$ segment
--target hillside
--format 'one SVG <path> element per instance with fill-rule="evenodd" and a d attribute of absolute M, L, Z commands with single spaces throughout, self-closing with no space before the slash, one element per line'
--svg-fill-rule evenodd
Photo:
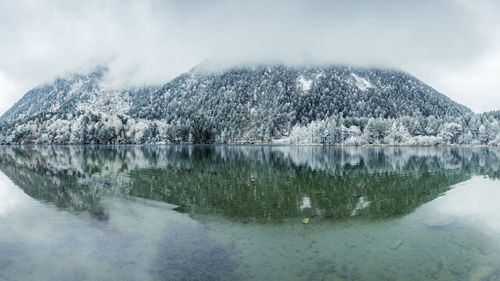
<path fill-rule="evenodd" d="M 157 89 L 153 87 L 119 89 L 115 89 L 107 87 L 103 80 L 108 71 L 107 67 L 98 66 L 91 72 L 87 74 L 73 73 L 66 76 L 56 78 L 55 80 L 37 87 L 29 91 L 0 118 L 0 120 L 13 120 L 25 117 L 35 116 L 35 115 L 46 112 L 57 113 L 68 113 L 80 111 L 107 112 L 113 114 L 123 114 L 128 111 L 135 101 L 144 95 L 149 95 L 149 92 Z"/>
<path fill-rule="evenodd" d="M 488 143 L 497 139 L 498 123 L 495 114 L 476 116 L 466 107 L 455 102 L 409 74 L 398 70 L 341 66 L 292 67 L 281 65 L 269 65 L 233 67 L 218 70 L 201 65 L 160 87 L 115 89 L 107 86 L 106 78 L 107 68 L 99 67 L 89 74 L 72 74 L 31 90 L 17 103 L 1 117 L 0 130 L 0 143 L 221 143 L 264 142 L 344 144 L 351 137 L 351 144 L 376 143 L 406 143 L 410 137 L 435 136 L 431 143 L 481 142 Z"/>
<path fill-rule="evenodd" d="M 412 76 L 401 71 L 370 68 L 357 68 L 341 66 L 307 67 L 287 67 L 279 66 L 236 67 L 214 72 L 196 68 L 189 72 L 178 77 L 153 94 L 149 102 L 140 107 L 133 108 L 130 113 L 132 117 L 153 120 L 165 120 L 169 124 L 183 123 L 190 120 L 195 125 L 203 128 L 200 139 L 207 139 L 213 130 L 218 131 L 228 130 L 233 139 L 246 139 L 250 136 L 259 135 L 266 139 L 279 138 L 288 134 L 292 127 L 298 124 L 306 125 L 315 120 L 323 120 L 330 117 L 369 117 L 393 118 L 405 116 L 423 117 L 434 116 L 440 118 L 452 116 L 457 117 L 471 112 L 467 107 L 458 104 Z"/>
<path fill-rule="evenodd" d="M 146 109 L 135 112 L 137 116 L 155 119 L 171 119 L 175 115 L 183 114 L 187 108 L 192 107 L 202 111 L 205 115 L 223 118 L 229 114 L 239 116 L 243 119 L 259 119 L 277 115 L 281 118 L 285 118 L 286 122 L 306 124 L 310 121 L 341 114 L 345 117 L 375 117 L 428 116 L 433 115 L 437 117 L 460 116 L 471 112 L 467 107 L 458 104 L 414 77 L 402 71 L 372 68 L 357 68 L 342 66 L 304 67 L 287 67 L 280 65 L 274 66 L 236 67 L 216 72 L 195 69 L 178 77 L 153 94 L 151 101 Z M 227 108 L 228 104 L 235 105 Z"/>

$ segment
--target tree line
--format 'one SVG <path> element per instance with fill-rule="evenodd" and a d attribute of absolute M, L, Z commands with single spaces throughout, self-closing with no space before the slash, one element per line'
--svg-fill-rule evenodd
<path fill-rule="evenodd" d="M 194 118 L 184 118 L 182 122 L 169 123 L 165 120 L 136 119 L 126 115 L 116 115 L 83 111 L 55 113 L 47 112 L 14 120 L 0 122 L 0 144 L 150 144 L 205 143 L 268 143 L 346 145 L 361 145 L 372 144 L 425 146 L 455 144 L 500 145 L 500 121 L 498 112 L 478 114 L 469 114 L 459 117 L 448 116 L 440 118 L 433 116 L 424 117 L 406 116 L 394 118 L 352 117 L 334 116 L 321 120 L 315 120 L 305 125 L 298 123 L 286 129 L 281 128 L 279 137 L 271 135 L 267 127 L 248 128 L 240 126 L 234 127 L 197 114 Z"/>

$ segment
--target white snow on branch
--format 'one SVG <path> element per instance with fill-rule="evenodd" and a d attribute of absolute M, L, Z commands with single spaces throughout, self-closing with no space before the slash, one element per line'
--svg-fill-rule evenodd
<path fill-rule="evenodd" d="M 351 73 L 351 75 L 354 79 L 355 84 L 360 90 L 365 91 L 369 89 L 369 88 L 373 88 L 373 86 L 370 82 L 365 79 L 360 77 L 354 73 Z"/>
<path fill-rule="evenodd" d="M 304 91 L 309 91 L 311 89 L 312 81 L 312 80 L 304 78 L 305 77 L 301 75 L 297 80 L 299 84 Z"/>

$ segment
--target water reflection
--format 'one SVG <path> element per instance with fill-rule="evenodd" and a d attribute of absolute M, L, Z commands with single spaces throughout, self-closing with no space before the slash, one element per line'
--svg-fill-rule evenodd
<path fill-rule="evenodd" d="M 211 258 L 230 257 L 230 247 L 224 243 L 208 238 L 204 226 L 173 210 L 176 206 L 143 200 L 126 200 L 106 199 L 101 202 L 110 214 L 106 220 L 101 220 L 85 212 L 76 213 L 68 212 L 50 204 L 44 204 L 31 200 L 25 200 L 21 207 L 11 211 L 0 220 L 0 280 L 38 280 L 42 281 L 61 280 L 188 280 L 195 276 L 193 269 L 209 270 L 209 266 L 215 273 L 224 272 L 229 278 L 236 265 L 232 259 L 220 264 L 206 264 Z M 9 181 L 1 178 L 0 187 L 9 189 L 16 187 Z M 216 252 L 195 252 L 194 249 L 209 249 Z M 173 276 L 185 278 L 172 279 Z M 216 280 L 200 278 L 199 280 Z M 195 242 L 204 243 L 200 245 Z"/>
<path fill-rule="evenodd" d="M 383 218 L 411 213 L 416 207 L 437 197 L 455 184 L 466 180 L 475 174 L 486 174 L 497 178 L 499 174 L 500 153 L 497 149 L 479 148 L 362 148 L 243 146 L 135 146 L 131 147 L 6 147 L 0 148 L 0 169 L 30 196 L 39 200 L 52 202 L 58 207 L 76 212 L 87 211 L 97 218 L 107 220 L 107 213 L 101 203 L 102 199 L 108 196 L 137 197 L 179 205 L 178 210 L 187 212 L 194 216 L 210 213 L 219 214 L 235 219 L 264 221 L 300 217 L 320 216 L 329 219 L 344 219 L 354 216 L 376 218 Z"/>
<path fill-rule="evenodd" d="M 456 185 L 455 188 L 447 192 L 441 197 L 432 202 L 425 207 L 430 212 L 434 213 L 436 217 L 444 217 L 449 221 L 460 221 L 475 227 L 479 227 L 489 233 L 500 233 L 500 206 L 499 202 L 500 194 L 500 181 L 496 180 L 495 181 L 487 180 L 481 177 L 477 176 L 469 181 Z"/>
<path fill-rule="evenodd" d="M 4 217 L 8 215 L 10 211 L 17 210 L 18 208 L 22 208 L 25 203 L 29 201 L 29 197 L 24 193 L 17 187 L 12 185 L 4 184 L 9 179 L 4 175 L 0 173 L 0 196 L 1 200 L 0 209 L 0 217 Z"/>
<path fill-rule="evenodd" d="M 500 205 L 495 201 L 500 190 L 500 148 L 356 148 L 253 146 L 226 146 L 10 147 L 0 148 L 0 195 L 0 280 L 225 280 L 443 280 L 498 280 L 500 276 Z"/>

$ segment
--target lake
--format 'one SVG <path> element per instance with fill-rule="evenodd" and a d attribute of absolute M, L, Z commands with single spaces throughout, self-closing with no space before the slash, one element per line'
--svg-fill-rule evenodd
<path fill-rule="evenodd" d="M 264 146 L 208 145 L 168 145 L 159 146 L 0 146 L 0 280 L 312 280 L 500 280 L 500 148 L 474 147 L 404 148 L 380 147 Z"/>

